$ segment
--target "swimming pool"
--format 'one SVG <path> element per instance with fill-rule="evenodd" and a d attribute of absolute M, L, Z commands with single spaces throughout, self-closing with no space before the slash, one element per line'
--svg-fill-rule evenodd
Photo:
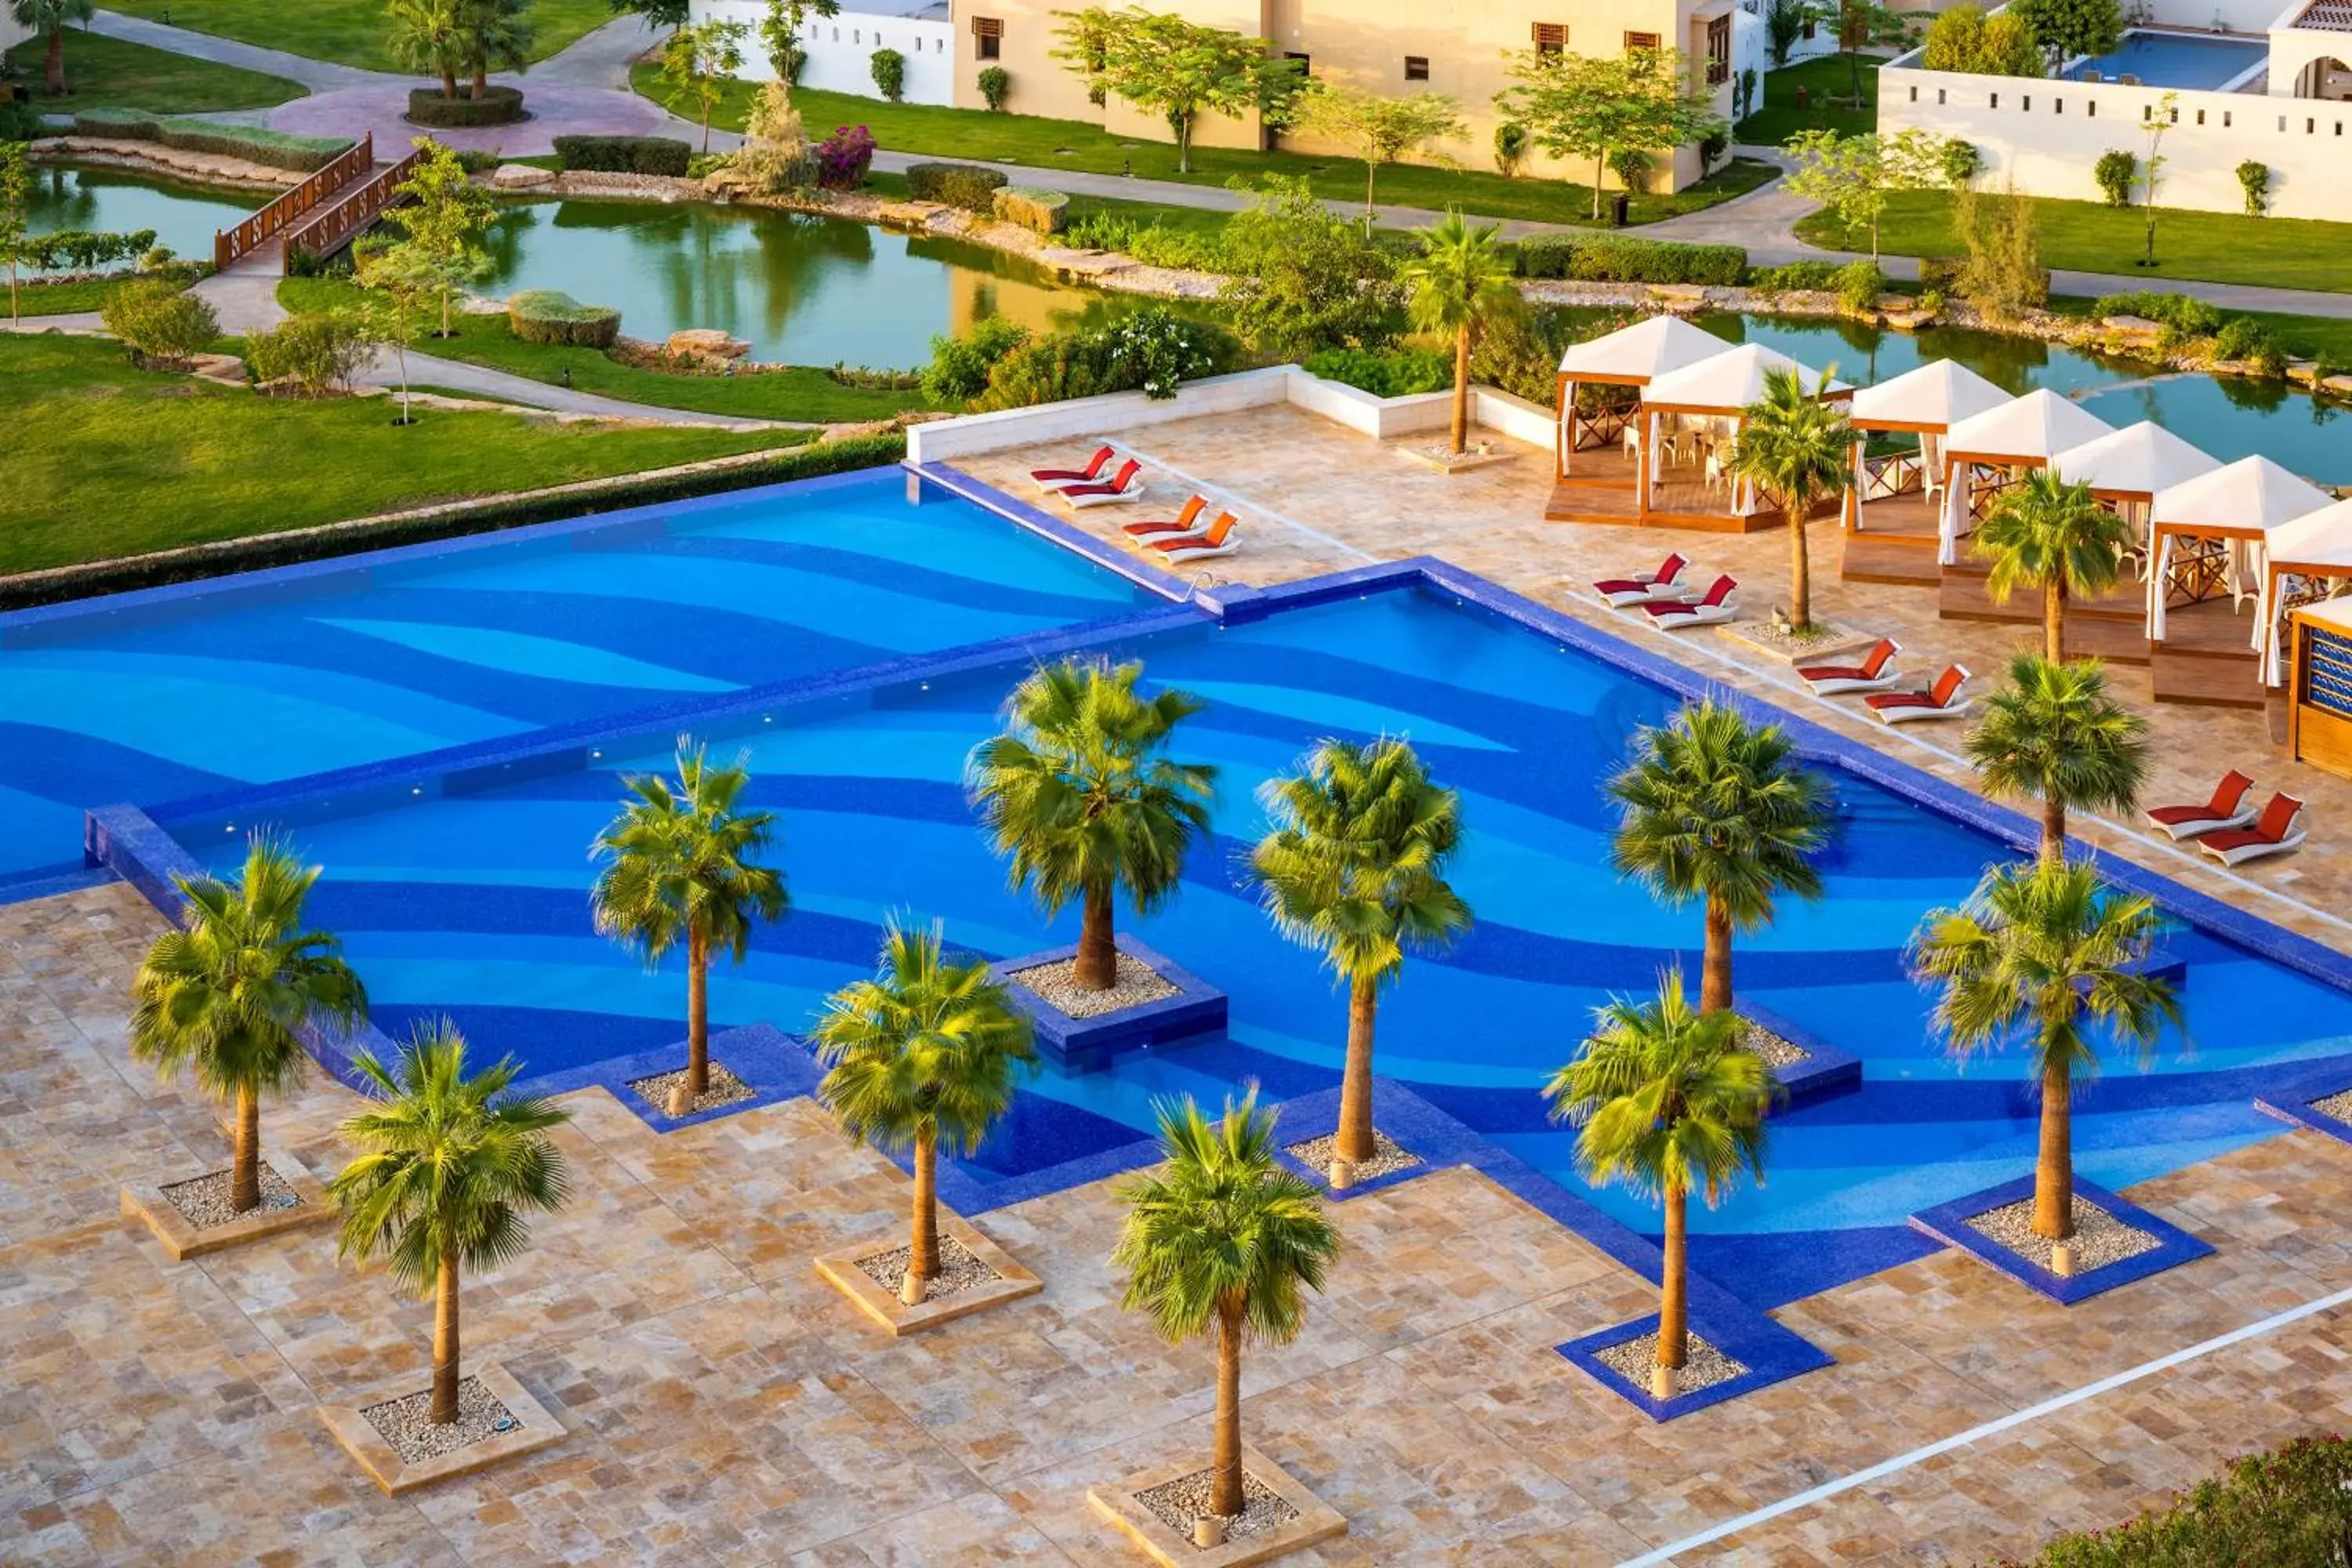
<path fill-rule="evenodd" d="M 2263 40 L 2134 29 L 2126 32 L 2120 47 L 2113 52 L 2075 62 L 2064 74 L 2072 80 L 2088 80 L 2095 72 L 2109 82 L 2127 75 L 2150 87 L 2211 90 L 2224 89 L 2268 61 L 2268 44 Z"/>

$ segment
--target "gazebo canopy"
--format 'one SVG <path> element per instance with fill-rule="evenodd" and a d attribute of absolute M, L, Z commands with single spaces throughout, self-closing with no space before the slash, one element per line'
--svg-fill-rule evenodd
<path fill-rule="evenodd" d="M 2051 460 L 2051 467 L 2067 481 L 2087 483 L 2094 492 L 2105 497 L 2146 499 L 2221 468 L 2217 459 L 2151 421 L 2143 421 L 2058 453 Z"/>
<path fill-rule="evenodd" d="M 2151 523 L 2158 529 L 2232 534 L 2241 537 L 2261 537 L 2287 521 L 2329 506 L 2332 499 L 2327 492 L 2302 479 L 2268 458 L 2256 454 L 2157 492 L 2151 510 Z"/>
<path fill-rule="evenodd" d="M 2270 563 L 2276 569 L 2332 576 L 2352 576 L 2352 501 L 2338 501 L 2284 521 L 2268 531 L 2263 544 Z"/>
<path fill-rule="evenodd" d="M 2047 389 L 2040 389 L 1961 420 L 1946 431 L 1946 450 L 1957 457 L 2017 463 L 2044 462 L 2060 453 L 2112 434 L 2114 428 L 2069 400 Z"/>
<path fill-rule="evenodd" d="M 1750 343 L 1733 348 L 1651 380 L 1642 392 L 1644 405 L 1713 413 L 1737 413 L 1764 396 L 1766 377 L 1775 371 L 1793 370 L 1808 396 L 1851 390 L 1846 383 L 1828 381 L 1824 374 L 1764 345 Z"/>
<path fill-rule="evenodd" d="M 1888 381 L 1857 391 L 1852 405 L 1852 421 L 1860 427 L 1943 432 L 1953 425 L 2012 401 L 2011 395 L 1982 376 L 1950 360 L 1931 361 Z"/>
<path fill-rule="evenodd" d="M 1566 379 L 1639 385 L 1729 350 L 1728 342 L 1673 315 L 1657 315 L 1591 341 L 1570 346 L 1564 354 L 1559 370 Z"/>

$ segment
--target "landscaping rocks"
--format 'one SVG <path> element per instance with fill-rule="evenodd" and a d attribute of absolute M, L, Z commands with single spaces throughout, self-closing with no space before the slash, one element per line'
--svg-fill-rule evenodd
<path fill-rule="evenodd" d="M 2352 1122 L 2352 1088 L 2310 1101 L 2311 1109 L 2340 1121 Z"/>
<path fill-rule="evenodd" d="M 1140 962 L 1123 952 L 1117 954 L 1114 986 L 1105 992 L 1082 989 L 1075 984 L 1075 957 L 1013 972 L 1008 977 L 1069 1017 L 1090 1019 L 1179 995 L 1179 989 Z"/>
<path fill-rule="evenodd" d="M 1675 1372 L 1675 1395 L 1692 1394 L 1746 1374 L 1747 1366 L 1721 1352 L 1695 1333 L 1685 1332 L 1685 1364 Z M 1650 1388 L 1659 1335 L 1654 1331 L 1598 1352 L 1596 1358 L 1645 1395 Z"/>
<path fill-rule="evenodd" d="M 670 332 L 665 343 L 665 353 L 681 357 L 693 356 L 724 360 L 739 360 L 749 356 L 752 345 L 719 329 L 689 329 Z"/>
<path fill-rule="evenodd" d="M 436 1424 L 429 1420 L 431 1393 L 429 1389 L 366 1408 L 361 1413 L 405 1465 L 444 1456 L 516 1430 L 521 1423 L 475 1377 L 467 1376 L 459 1383 L 459 1412 L 457 1423 Z"/>
<path fill-rule="evenodd" d="M 489 183 L 498 189 L 530 189 L 551 184 L 557 180 L 556 171 L 528 164 L 505 163 L 493 170 Z"/>
<path fill-rule="evenodd" d="M 1812 1054 L 1755 1020 L 1742 1016 L 1738 1020 L 1741 1043 L 1749 1050 L 1763 1059 L 1769 1067 L 1778 1068 L 1793 1066 L 1811 1059 Z"/>
<path fill-rule="evenodd" d="M 2073 1275 L 2080 1276 L 2157 1248 L 2161 1244 L 2158 1237 L 2126 1225 L 2078 1194 L 2072 1203 L 2075 1235 L 2070 1239 L 2074 1256 Z M 1989 1239 L 2052 1272 L 2053 1242 L 2032 1233 L 2033 1199 L 2028 1198 L 1969 1217 L 1965 1223 Z"/>
<path fill-rule="evenodd" d="M 227 1225 L 259 1215 L 298 1207 L 301 1201 L 291 1186 L 265 1161 L 259 1172 L 260 1205 L 253 1210 L 238 1211 L 231 1205 L 232 1174 L 226 1170 L 163 1186 L 159 1190 L 191 1226 L 200 1230 Z"/>
<path fill-rule="evenodd" d="M 1373 1135 L 1375 1151 L 1372 1158 L 1355 1166 L 1354 1180 L 1360 1184 L 1420 1166 L 1423 1162 L 1375 1128 Z M 1336 1133 L 1289 1145 L 1286 1152 L 1318 1173 L 1327 1172 L 1334 1155 L 1338 1142 Z"/>
<path fill-rule="evenodd" d="M 688 1114 L 694 1114 L 740 1103 L 754 1097 L 756 1090 L 715 1059 L 709 1064 L 708 1087 L 702 1095 L 696 1098 Z M 667 1115 L 671 1092 L 688 1079 L 687 1068 L 676 1070 L 629 1081 L 627 1087 L 656 1110 Z"/>
<path fill-rule="evenodd" d="M 938 1242 L 939 1270 L 927 1280 L 927 1300 L 950 1297 L 996 1282 L 1003 1277 L 950 1236 L 942 1234 Z M 900 1246 L 857 1259 L 857 1268 L 877 1284 L 895 1297 L 901 1289 L 913 1251 L 909 1246 Z"/>
<path fill-rule="evenodd" d="M 1187 1542 L 1192 1542 L 1194 1521 L 1207 1513 L 1212 1491 L 1213 1470 L 1205 1468 L 1136 1493 L 1134 1499 Z M 1298 1518 L 1298 1510 L 1244 1468 L 1244 1511 L 1225 1521 L 1224 1540 L 1228 1542 L 1269 1532 Z"/>

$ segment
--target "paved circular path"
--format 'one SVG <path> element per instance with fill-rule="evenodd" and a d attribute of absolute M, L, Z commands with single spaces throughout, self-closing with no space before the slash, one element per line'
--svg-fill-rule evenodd
<path fill-rule="evenodd" d="M 273 131 L 309 135 L 354 135 L 373 131 L 377 159 L 388 162 L 399 157 L 416 137 L 426 135 L 460 151 L 498 151 L 512 158 L 551 153 L 555 137 L 570 134 L 643 135 L 664 132 L 676 134 L 674 124 L 659 106 L 631 92 L 538 78 L 500 75 L 493 81 L 522 89 L 529 118 L 520 123 L 475 128 L 423 128 L 404 120 L 411 83 L 356 86 L 320 92 L 288 102 L 270 112 L 268 123 Z"/>

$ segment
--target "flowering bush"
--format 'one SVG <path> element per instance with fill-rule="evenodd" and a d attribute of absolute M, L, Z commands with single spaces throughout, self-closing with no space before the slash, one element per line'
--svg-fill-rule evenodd
<path fill-rule="evenodd" d="M 853 190 L 863 185 L 877 144 L 866 125 L 855 127 L 839 127 L 814 148 L 818 184 L 828 190 Z"/>
<path fill-rule="evenodd" d="M 1170 399 L 1175 397 L 1179 384 L 1228 368 L 1234 358 L 1234 346 L 1229 336 L 1217 328 L 1185 320 L 1161 306 L 1147 306 L 1112 325 L 1106 341 L 1118 382 L 1142 389 L 1150 399 Z"/>

